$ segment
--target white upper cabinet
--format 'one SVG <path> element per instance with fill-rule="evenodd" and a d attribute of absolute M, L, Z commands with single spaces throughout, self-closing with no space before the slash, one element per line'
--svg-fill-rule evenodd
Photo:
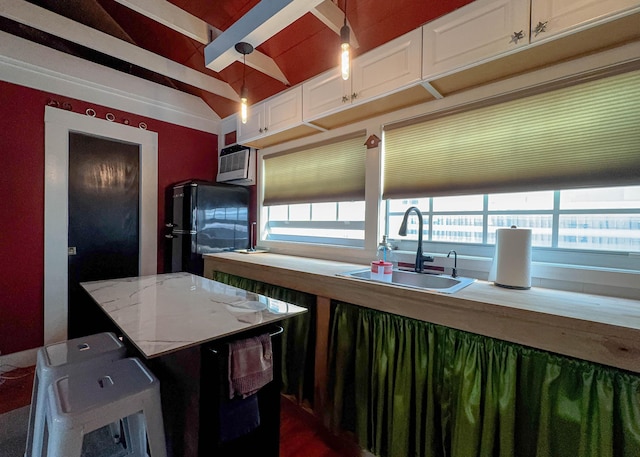
<path fill-rule="evenodd" d="M 428 80 L 464 69 L 506 54 L 524 49 L 532 43 L 570 31 L 574 31 L 583 26 L 600 23 L 628 10 L 637 9 L 640 4 L 639 0 L 477 0 L 423 26 L 423 79 Z"/>
<path fill-rule="evenodd" d="M 391 93 L 421 80 L 421 32 L 419 28 L 411 32 L 389 42 L 355 59 L 351 74 L 353 102 L 368 100 L 381 95 Z"/>
<path fill-rule="evenodd" d="M 341 109 L 351 103 L 351 80 L 344 81 L 341 76 L 340 68 L 337 67 L 333 69 L 304 82 L 302 86 L 303 94 L 303 120 L 312 120 L 324 114 L 333 112 Z"/>
<path fill-rule="evenodd" d="M 264 136 L 277 133 L 297 126 L 302 123 L 302 86 L 297 86 L 273 97 L 263 102 L 250 106 L 248 110 L 247 123 L 243 125 L 239 118 L 237 124 L 238 138 L 238 143 L 242 144 L 245 142 Z"/>
<path fill-rule="evenodd" d="M 585 26 L 597 21 L 640 5 L 639 0 L 531 0 L 531 42 L 541 40 L 581 26 Z"/>
<path fill-rule="evenodd" d="M 422 75 L 425 79 L 448 72 L 461 69 L 467 65 L 475 63 L 510 50 L 514 50 L 528 43 L 530 0 L 477 0 L 461 8 L 423 26 L 423 64 Z"/>
<path fill-rule="evenodd" d="M 339 67 L 335 68 L 303 83 L 303 120 L 311 120 L 338 111 L 349 105 L 363 103 L 379 96 L 389 94 L 421 80 L 421 30 L 417 29 L 352 60 L 351 77 L 346 81 L 342 80 Z"/>
<path fill-rule="evenodd" d="M 276 133 L 300 124 L 302 121 L 302 87 L 298 86 L 277 96 L 265 103 L 265 130 L 270 133 Z"/>
<path fill-rule="evenodd" d="M 237 119 L 237 140 L 239 144 L 241 144 L 249 139 L 252 139 L 262 135 L 266 124 L 265 119 L 265 102 L 257 103 L 248 107 L 247 114 L 247 123 L 242 123 L 239 115 Z"/>

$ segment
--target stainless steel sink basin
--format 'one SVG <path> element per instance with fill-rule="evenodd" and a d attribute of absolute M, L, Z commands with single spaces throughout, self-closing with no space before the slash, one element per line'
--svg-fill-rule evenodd
<path fill-rule="evenodd" d="M 391 282 L 385 282 L 371 278 L 370 269 L 362 269 L 340 274 L 337 275 L 372 281 L 378 283 L 389 284 L 425 290 L 436 291 L 443 293 L 453 293 L 477 281 L 473 278 L 459 277 L 454 277 L 447 275 L 443 275 L 424 273 L 417 273 L 412 271 L 408 271 L 393 269 Z"/>

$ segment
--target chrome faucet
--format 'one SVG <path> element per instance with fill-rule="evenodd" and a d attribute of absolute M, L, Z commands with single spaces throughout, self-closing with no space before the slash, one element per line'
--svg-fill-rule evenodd
<path fill-rule="evenodd" d="M 416 254 L 415 266 L 414 271 L 421 273 L 423 270 L 423 263 L 426 261 L 431 262 L 435 259 L 431 256 L 424 256 L 422 251 L 423 229 L 423 218 L 422 214 L 418 208 L 414 206 L 412 206 L 405 211 L 399 232 L 399 236 L 406 236 L 406 233 L 408 216 L 411 211 L 415 211 L 418 218 L 419 227 L 418 228 L 418 244 Z"/>
<path fill-rule="evenodd" d="M 450 275 L 454 278 L 458 277 L 457 276 L 457 252 L 454 250 L 450 250 L 447 256 L 448 259 L 453 252 L 454 256 L 454 265 L 452 269 L 452 274 Z"/>

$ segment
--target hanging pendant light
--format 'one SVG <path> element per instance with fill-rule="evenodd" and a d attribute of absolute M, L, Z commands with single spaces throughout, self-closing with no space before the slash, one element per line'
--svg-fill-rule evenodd
<path fill-rule="evenodd" d="M 340 30 L 341 44 L 340 58 L 342 79 L 346 81 L 349 77 L 350 73 L 350 30 L 347 24 L 347 1 L 345 0 L 344 23 Z"/>
<path fill-rule="evenodd" d="M 248 90 L 245 84 L 246 68 L 246 55 L 251 53 L 253 51 L 253 47 L 251 44 L 244 42 L 240 42 L 235 45 L 236 51 L 243 55 L 243 78 L 242 85 L 240 93 L 241 103 L 240 111 L 241 121 L 245 125 L 247 121 L 248 109 L 247 102 L 248 104 Z"/>

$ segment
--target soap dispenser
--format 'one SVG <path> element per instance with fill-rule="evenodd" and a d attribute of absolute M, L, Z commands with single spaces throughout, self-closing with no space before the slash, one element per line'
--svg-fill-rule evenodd
<path fill-rule="evenodd" d="M 394 255 L 391 244 L 387 241 L 387 235 L 383 235 L 382 242 L 379 243 L 377 250 L 377 260 L 379 261 L 390 262 L 395 265 L 394 259 Z"/>

